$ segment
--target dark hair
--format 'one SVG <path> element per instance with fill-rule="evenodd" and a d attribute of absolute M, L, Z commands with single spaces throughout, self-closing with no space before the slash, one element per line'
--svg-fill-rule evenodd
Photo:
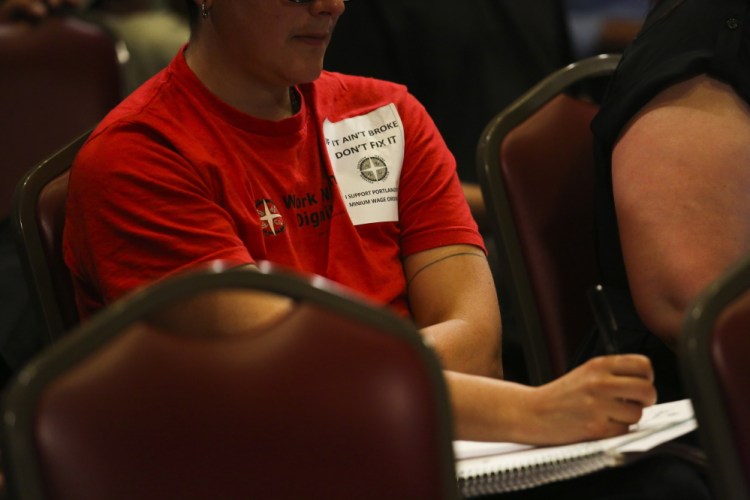
<path fill-rule="evenodd" d="M 196 26 L 200 14 L 198 5 L 192 0 L 185 0 L 186 8 L 188 14 L 191 31 Z"/>

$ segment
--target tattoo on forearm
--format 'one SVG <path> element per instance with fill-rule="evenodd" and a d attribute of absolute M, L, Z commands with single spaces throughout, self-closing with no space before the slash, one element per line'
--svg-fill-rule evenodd
<path fill-rule="evenodd" d="M 473 252 L 461 252 L 453 254 L 447 255 L 426 264 L 422 267 L 417 270 L 411 277 L 407 279 L 407 288 L 421 272 L 430 267 L 440 262 L 450 258 L 461 256 L 471 256 L 478 257 L 484 259 L 485 255 Z"/>

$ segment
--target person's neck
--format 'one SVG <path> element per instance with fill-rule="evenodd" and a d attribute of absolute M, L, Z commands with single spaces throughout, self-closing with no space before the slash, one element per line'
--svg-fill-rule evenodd
<path fill-rule="evenodd" d="M 256 80 L 248 78 L 233 65 L 220 56 L 213 55 L 221 51 L 213 51 L 209 57 L 208 50 L 197 44 L 191 44 L 185 52 L 186 62 L 192 71 L 210 91 L 220 99 L 235 108 L 257 118 L 274 121 L 285 119 L 294 114 L 288 86 L 278 86 L 264 85 Z"/>

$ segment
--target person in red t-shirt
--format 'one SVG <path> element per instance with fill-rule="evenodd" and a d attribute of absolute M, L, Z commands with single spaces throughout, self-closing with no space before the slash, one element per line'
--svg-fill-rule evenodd
<path fill-rule="evenodd" d="M 167 68 L 136 91 L 100 124 L 75 162 L 71 174 L 64 244 L 65 259 L 71 270 L 82 315 L 91 314 L 130 291 L 194 265 L 220 259 L 245 267 L 264 259 L 332 279 L 413 320 L 441 360 L 449 384 L 458 438 L 557 444 L 624 433 L 656 399 L 649 360 L 639 355 L 597 357 L 550 384 L 535 388 L 502 381 L 499 363 L 500 311 L 481 239 L 462 193 L 453 158 L 423 107 L 401 85 L 322 71 L 324 56 L 336 22 L 345 9 L 343 0 L 198 0 L 190 3 L 192 34 L 188 45 Z M 250 301 L 229 295 L 180 311 L 192 321 L 269 320 L 287 310 L 288 302 L 278 298 Z"/>

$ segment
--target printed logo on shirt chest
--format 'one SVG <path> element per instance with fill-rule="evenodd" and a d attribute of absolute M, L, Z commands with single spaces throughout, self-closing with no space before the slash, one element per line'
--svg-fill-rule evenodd
<path fill-rule="evenodd" d="M 389 104 L 364 115 L 350 118 L 335 123 L 326 119 L 323 125 L 326 147 L 336 180 L 350 218 L 355 225 L 382 222 L 398 221 L 398 190 L 404 155 L 404 139 L 401 119 L 394 104 Z"/>
<path fill-rule="evenodd" d="M 271 199 L 263 199 L 256 202 L 256 210 L 260 219 L 262 232 L 268 236 L 276 236 L 284 232 L 288 224 L 293 224 L 292 220 L 296 222 L 298 228 L 316 228 L 331 219 L 333 212 L 333 187 L 330 185 L 323 187 L 317 192 L 307 192 L 296 194 L 286 194 L 281 196 L 283 209 L 283 213 L 294 217 L 285 221 L 281 211 Z"/>
<path fill-rule="evenodd" d="M 262 232 L 266 235 L 274 236 L 284 232 L 286 225 L 283 218 L 276 205 L 271 199 L 263 199 L 256 202 L 256 211 L 260 219 Z"/>

